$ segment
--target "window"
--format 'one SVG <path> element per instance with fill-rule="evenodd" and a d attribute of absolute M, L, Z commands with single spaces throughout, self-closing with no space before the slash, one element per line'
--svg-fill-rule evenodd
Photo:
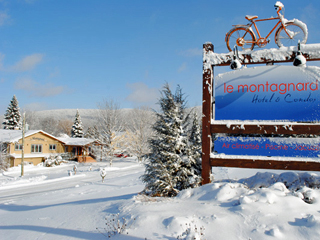
<path fill-rule="evenodd" d="M 49 146 L 49 150 L 56 150 L 56 144 L 50 144 Z"/>
<path fill-rule="evenodd" d="M 42 144 L 32 144 L 31 147 L 31 152 L 34 153 L 42 153 Z"/>
<path fill-rule="evenodd" d="M 23 146 L 22 144 L 15 144 L 15 150 L 17 151 L 22 150 Z"/>

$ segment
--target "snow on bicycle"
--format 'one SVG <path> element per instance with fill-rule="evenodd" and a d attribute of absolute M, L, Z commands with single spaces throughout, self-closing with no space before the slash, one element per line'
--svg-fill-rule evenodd
<path fill-rule="evenodd" d="M 280 47 L 296 46 L 299 42 L 303 44 L 307 43 L 308 32 L 306 24 L 296 19 L 290 20 L 284 19 L 284 5 L 278 0 L 275 5 L 274 4 L 278 16 L 269 18 L 262 19 L 258 19 L 258 16 L 254 15 L 246 15 L 245 18 L 250 22 L 246 25 L 235 25 L 226 35 L 225 40 L 229 51 L 233 50 L 234 46 L 238 46 L 242 50 L 253 50 L 254 47 L 257 46 L 261 48 L 266 46 L 270 41 L 269 37 L 275 30 L 275 43 Z M 257 23 L 263 21 L 268 21 L 271 20 L 278 20 L 274 27 L 270 31 L 265 37 L 262 37 L 260 33 L 258 28 Z"/>

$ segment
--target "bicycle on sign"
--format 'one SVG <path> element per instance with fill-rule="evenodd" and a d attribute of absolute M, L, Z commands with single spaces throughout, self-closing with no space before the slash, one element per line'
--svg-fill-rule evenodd
<path fill-rule="evenodd" d="M 306 24 L 296 19 L 290 20 L 289 21 L 284 18 L 284 5 L 280 2 L 278 0 L 274 6 L 277 12 L 278 17 L 274 17 L 263 19 L 258 19 L 257 20 L 258 16 L 254 16 L 246 15 L 245 18 L 252 23 L 245 25 L 234 25 L 234 28 L 229 31 L 226 35 L 225 39 L 227 47 L 230 52 L 236 46 L 243 50 L 252 50 L 256 45 L 261 48 L 266 46 L 270 41 L 269 37 L 276 28 L 275 37 L 275 42 L 279 47 L 297 46 L 298 42 L 305 44 L 308 36 L 308 32 Z M 279 20 L 266 37 L 261 37 L 259 30 L 256 23 L 263 21 L 267 21 L 270 20 Z M 252 28 L 252 24 L 256 31 L 258 38 L 256 36 Z M 279 12 L 282 10 L 282 13 Z"/>

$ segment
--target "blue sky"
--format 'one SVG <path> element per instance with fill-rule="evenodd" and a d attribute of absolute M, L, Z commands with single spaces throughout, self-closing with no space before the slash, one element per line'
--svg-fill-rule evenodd
<path fill-rule="evenodd" d="M 131 108 L 144 105 L 155 107 L 159 95 L 159 91 L 167 81 L 174 90 L 179 83 L 185 93 L 190 107 L 201 105 L 202 93 L 202 45 L 206 42 L 212 42 L 219 53 L 228 52 L 225 43 L 225 33 L 231 29 L 232 24 L 247 23 L 244 16 L 248 14 L 266 18 L 276 15 L 273 5 L 276 1 L 261 1 L 247 0 L 241 1 L 187 0 L 181 1 L 155 0 L 0 0 L 0 115 L 4 113 L 13 95 L 17 96 L 20 108 L 34 110 L 81 108 L 97 108 L 97 103 L 111 99 L 118 102 L 121 108 Z M 298 18 L 308 25 L 309 34 L 308 43 L 318 43 L 320 38 L 319 18 L 320 14 L 320 1 L 282 0 L 285 7 L 285 17 L 289 19 Z M 263 35 L 263 29 L 272 26 L 272 21 L 260 27 Z M 267 47 L 275 47 L 274 43 Z"/>

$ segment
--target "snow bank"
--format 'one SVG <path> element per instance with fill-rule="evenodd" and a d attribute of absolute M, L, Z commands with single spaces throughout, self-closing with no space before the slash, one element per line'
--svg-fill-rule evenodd
<path fill-rule="evenodd" d="M 271 237 L 279 239 L 320 239 L 320 215 L 317 209 L 320 207 L 320 193 L 318 189 L 320 181 L 320 177 L 316 174 L 287 172 L 280 174 L 275 174 L 270 173 L 258 173 L 251 177 L 238 180 L 223 180 L 211 183 L 198 188 L 184 190 L 175 198 L 151 198 L 141 195 L 136 196 L 121 207 L 122 215 L 135 220 L 128 232 L 130 236 L 151 239 L 267 239 Z"/>
<path fill-rule="evenodd" d="M 0 188 L 2 196 L 0 207 L 0 234 L 10 239 L 46 239 L 106 239 L 106 221 L 112 219 L 119 220 L 125 219 L 126 224 L 124 234 L 115 234 L 111 238 L 116 240 L 139 239 L 241 239 L 282 239 L 299 240 L 320 239 L 320 189 L 320 174 L 311 173 L 276 171 L 261 172 L 251 169 L 214 168 L 215 178 L 219 175 L 225 176 L 212 183 L 198 188 L 181 191 L 176 198 L 152 198 L 138 194 L 143 189 L 144 185 L 139 179 L 144 170 L 143 166 L 134 161 L 127 160 L 115 161 L 115 167 L 107 167 L 109 162 L 99 162 L 91 164 L 79 164 L 76 176 L 66 177 L 66 169 L 54 168 L 47 168 L 51 175 L 47 173 L 48 177 L 65 178 L 57 184 L 40 185 L 36 187 L 11 189 L 7 191 Z M 51 180 L 42 176 L 36 177 L 37 171 L 25 178 L 25 180 L 37 182 L 44 182 Z M 100 167 L 107 170 L 106 180 L 103 184 L 99 173 Z M 20 178 L 10 177 L 19 185 Z M 76 177 L 84 173 L 83 178 Z"/>

